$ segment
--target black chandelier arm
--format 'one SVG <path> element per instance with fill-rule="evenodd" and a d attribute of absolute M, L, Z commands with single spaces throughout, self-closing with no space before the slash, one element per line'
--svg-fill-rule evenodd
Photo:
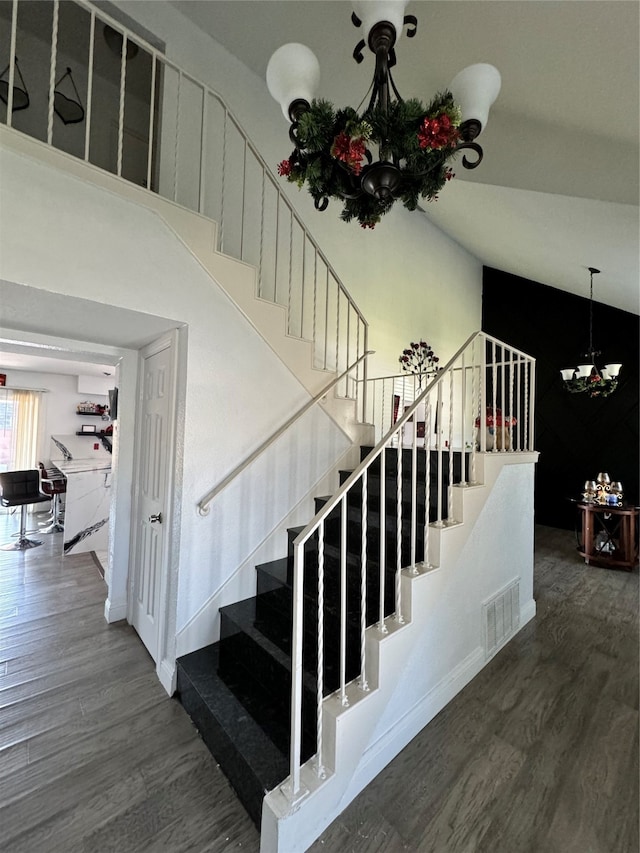
<path fill-rule="evenodd" d="M 329 204 L 329 198 L 326 195 L 314 196 L 314 203 L 315 209 L 321 212 L 325 211 Z"/>
<path fill-rule="evenodd" d="M 457 145 L 455 151 L 466 150 L 473 150 L 477 156 L 477 160 L 470 160 L 465 156 L 463 156 L 462 161 L 463 167 L 470 170 L 475 168 L 482 162 L 483 156 L 483 151 L 480 145 L 474 142 L 462 142 Z"/>
<path fill-rule="evenodd" d="M 357 64 L 361 64 L 364 59 L 363 51 L 366 46 L 366 43 L 364 39 L 361 39 L 355 47 L 352 55 Z"/>
<path fill-rule="evenodd" d="M 405 15 L 403 21 L 403 25 L 408 27 L 406 34 L 407 38 L 412 38 L 416 35 L 418 22 L 416 16 L 412 15 Z"/>
<path fill-rule="evenodd" d="M 296 146 L 296 149 L 299 149 L 299 142 L 297 133 L 299 127 L 298 122 L 294 122 L 290 125 L 289 132 L 289 138 L 292 143 Z"/>
<path fill-rule="evenodd" d="M 388 71 L 388 80 L 395 95 L 398 101 L 402 101 L 403 100 L 396 86 L 390 71 Z M 393 63 L 390 62 L 388 66 L 389 69 L 395 65 L 395 50 L 392 50 L 393 58 Z"/>

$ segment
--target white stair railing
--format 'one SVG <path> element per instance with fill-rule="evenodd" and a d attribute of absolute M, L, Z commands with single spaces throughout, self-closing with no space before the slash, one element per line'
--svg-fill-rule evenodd
<path fill-rule="evenodd" d="M 340 612 L 339 685 L 336 694 L 343 705 L 348 705 L 347 683 L 356 680 L 362 692 L 368 689 L 365 635 L 368 620 L 367 579 L 374 571 L 379 578 L 378 601 L 374 602 L 378 630 L 388 632 L 388 619 L 403 622 L 401 572 L 405 568 L 413 575 L 430 567 L 429 529 L 458 523 L 452 514 L 454 479 L 460 487 L 475 483 L 475 453 L 533 451 L 535 359 L 479 331 L 471 337 L 440 372 L 430 376 L 424 389 L 415 388 L 413 380 L 398 384 L 398 377 L 370 380 L 368 418 L 384 412 L 391 420 L 380 441 L 294 540 L 290 775 L 281 789 L 293 803 L 303 795 L 301 783 L 304 593 L 304 575 L 317 567 L 317 616 L 309 620 L 317 626 L 316 671 L 304 677 L 315 681 L 317 724 L 315 766 L 319 778 L 324 775 L 322 709 L 325 696 L 324 673 L 325 650 L 323 626 L 326 591 L 327 526 L 332 523 L 339 541 L 331 540 L 339 578 L 333 578 L 332 589 L 340 589 L 339 609 L 333 601 L 332 612 Z M 347 580 L 359 591 L 358 622 L 360 635 L 357 643 L 351 638 L 359 664 L 348 672 L 347 662 L 353 660 L 354 650 L 348 648 Z M 377 517 L 379 548 L 368 548 L 372 511 Z M 382 404 L 404 387 L 411 396 L 386 407 Z M 379 492 L 370 508 L 369 500 L 372 476 L 379 476 Z M 495 425 L 492 448 L 487 446 L 486 419 Z M 410 491 L 403 482 L 404 466 L 410 467 Z M 348 557 L 348 526 L 351 524 L 351 562 Z M 435 512 L 431 511 L 432 489 L 436 487 Z M 436 482 L 432 487 L 432 465 L 437 467 Z M 446 514 L 443 506 L 446 471 Z"/>
<path fill-rule="evenodd" d="M 6 125 L 146 188 L 218 222 L 219 251 L 257 267 L 257 296 L 287 308 L 287 334 L 313 343 L 313 367 L 341 374 L 368 349 L 368 326 L 360 310 L 281 189 L 278 181 L 223 99 L 215 91 L 180 68 L 152 44 L 84 0 L 70 0 L 33 3 L 28 0 L 12 0 L 0 9 L 0 25 L 6 26 L 8 57 Z M 14 110 L 14 87 L 20 82 L 15 59 L 28 49 L 31 66 L 48 82 L 46 97 L 34 91 L 28 109 Z M 366 361 L 361 362 L 360 373 L 346 375 L 336 393 L 353 399 L 366 373 Z M 65 124 L 61 116 L 65 100 L 75 100 L 84 111 L 82 120 Z M 72 77 L 63 82 L 66 69 L 72 69 Z"/>

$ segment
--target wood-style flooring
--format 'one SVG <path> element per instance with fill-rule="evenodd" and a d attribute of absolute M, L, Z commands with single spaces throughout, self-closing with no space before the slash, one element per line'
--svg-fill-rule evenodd
<path fill-rule="evenodd" d="M 146 851 L 160 853 L 244 851 L 255 853 L 260 848 L 257 831 L 178 701 L 167 696 L 156 676 L 153 662 L 133 629 L 124 622 L 108 625 L 103 616 L 106 587 L 91 554 L 61 557 L 62 534 L 43 535 L 44 545 L 22 553 L 0 551 L 0 850 L 7 853 L 94 853 Z M 6 544 L 18 525 L 18 517 L 0 516 L 0 540 Z"/>
<path fill-rule="evenodd" d="M 576 553 L 570 532 L 537 528 L 535 593 L 539 614 L 362 793 L 310 848 L 315 853 L 398 853 L 638 853 L 638 574 L 586 566 Z M 179 703 L 166 696 L 155 675 L 153 663 L 133 630 L 125 622 L 107 626 L 102 615 L 106 589 L 93 558 L 81 555 L 62 558 L 60 534 L 44 535 L 45 545 L 21 554 L 0 551 L 0 850 L 9 853 L 99 853 L 259 851 L 258 834 Z M 18 516 L 0 517 L 0 541 L 7 542 L 18 525 Z"/>

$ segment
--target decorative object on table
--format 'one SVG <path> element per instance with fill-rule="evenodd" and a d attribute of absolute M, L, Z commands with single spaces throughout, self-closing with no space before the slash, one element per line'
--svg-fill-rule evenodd
<path fill-rule="evenodd" d="M 78 90 L 73 79 L 71 67 L 67 67 L 66 71 L 56 83 L 54 93 L 54 110 L 65 125 L 83 122 L 85 115 Z M 76 100 L 63 93 L 59 88 L 68 76 Z"/>
<path fill-rule="evenodd" d="M 612 482 L 608 473 L 604 472 L 600 472 L 595 481 L 591 480 L 585 482 L 585 489 L 582 495 L 583 502 L 604 505 L 620 506 L 623 501 L 623 487 L 621 481 L 616 481 Z"/>
<path fill-rule="evenodd" d="M 435 374 L 438 370 L 439 359 L 435 354 L 431 346 L 423 340 L 416 342 L 411 342 L 408 348 L 404 349 L 402 353 L 399 357 L 399 361 L 403 372 L 414 374 L 418 377 L 418 389 L 422 388 L 422 382 L 423 378 L 430 374 Z"/>
<path fill-rule="evenodd" d="M 509 450 L 511 446 L 510 429 L 518 423 L 514 416 L 508 415 L 503 416 L 501 409 L 487 406 L 484 420 L 484 424 L 486 432 L 486 451 L 495 449 L 500 450 Z M 482 447 L 480 435 L 481 419 L 479 415 L 475 421 L 478 448 Z"/>
<path fill-rule="evenodd" d="M 574 368 L 565 368 L 561 370 L 561 374 L 564 386 L 570 393 L 585 393 L 592 397 L 608 397 L 617 387 L 619 373 L 622 367 L 622 363 L 608 363 L 602 369 L 598 369 L 595 362 L 596 357 L 601 356 L 601 351 L 593 349 L 593 276 L 601 271 L 589 266 L 590 278 L 589 326 L 589 347 L 583 357 L 589 361 L 579 364 Z"/>
<path fill-rule="evenodd" d="M 293 42 L 282 46 L 270 57 L 266 76 L 268 89 L 291 124 L 289 136 L 295 147 L 290 157 L 279 164 L 278 173 L 301 188 L 305 183 L 318 211 L 326 210 L 331 197 L 343 202 L 342 221 L 357 220 L 363 228 L 373 228 L 399 199 L 408 210 L 416 210 L 421 197 L 432 202 L 453 174 L 450 163 L 460 149 L 473 150 L 475 159 L 462 158 L 463 168 L 477 168 L 484 154 L 475 140 L 487 123 L 489 110 L 500 90 L 501 78 L 495 67 L 484 63 L 468 66 L 455 77 L 448 90 L 434 96 L 427 106 L 415 98 L 403 101 L 390 72 L 396 61 L 395 44 L 407 24 L 407 38 L 416 35 L 417 19 L 411 15 L 404 16 L 406 0 L 361 1 L 354 3 L 353 24 L 363 28 L 363 38 L 352 53 L 357 64 L 363 61 L 362 51 L 367 43 L 376 58 L 370 98 L 367 108 L 361 113 L 351 107 L 335 108 L 329 101 L 313 99 L 319 80 L 319 61 L 308 47 Z"/>
<path fill-rule="evenodd" d="M 14 56 L 14 79 L 12 89 L 12 94 L 11 113 L 16 112 L 27 108 L 30 103 L 29 95 L 18 63 L 18 58 Z M 8 107 L 9 103 L 9 77 L 3 79 L 6 75 L 10 75 L 10 65 L 9 63 L 0 75 L 0 98 Z M 19 78 L 22 89 L 15 84 L 15 77 L 16 73 Z"/>

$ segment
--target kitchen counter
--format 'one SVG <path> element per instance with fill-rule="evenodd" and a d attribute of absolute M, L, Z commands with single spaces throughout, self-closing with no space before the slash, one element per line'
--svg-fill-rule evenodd
<path fill-rule="evenodd" d="M 111 455 L 97 442 L 92 442 L 83 437 L 52 435 L 51 463 L 66 479 L 65 511 L 63 541 L 65 554 L 107 550 L 111 493 Z"/>
<path fill-rule="evenodd" d="M 111 470 L 111 460 L 75 459 L 70 461 L 52 461 L 52 464 L 64 475 L 88 472 Z"/>

